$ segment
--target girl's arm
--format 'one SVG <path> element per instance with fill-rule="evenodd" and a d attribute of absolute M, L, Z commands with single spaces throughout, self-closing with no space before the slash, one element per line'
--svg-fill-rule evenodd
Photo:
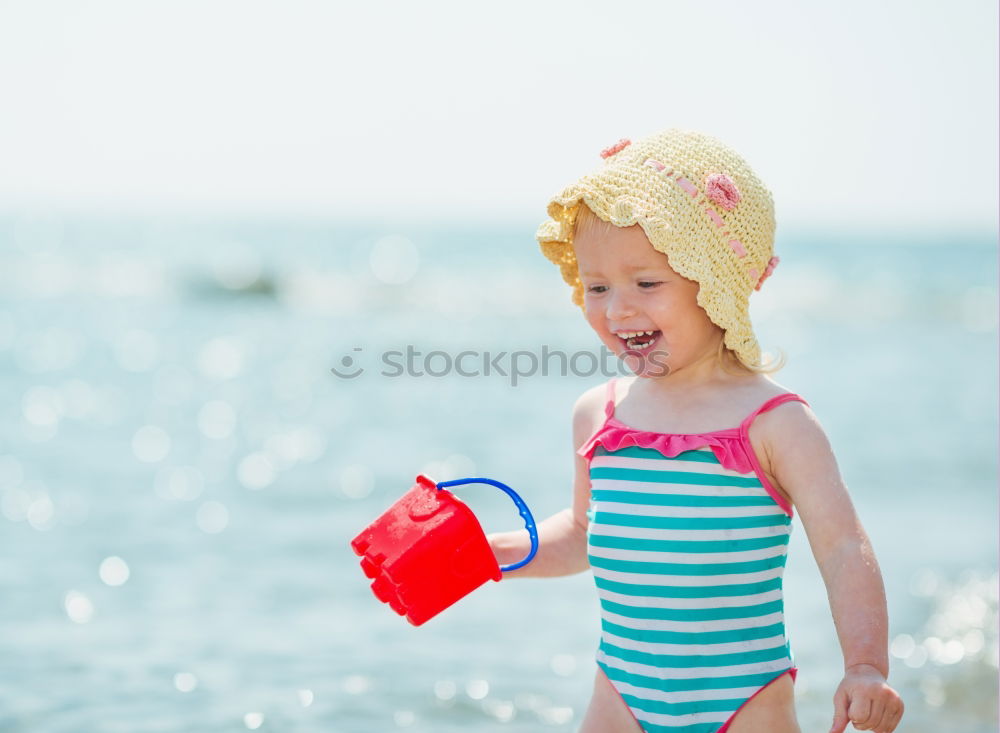
<path fill-rule="evenodd" d="M 832 615 L 844 658 L 844 678 L 835 695 L 834 731 L 842 731 L 849 719 L 881 733 L 892 731 L 902 714 L 903 705 L 898 695 L 885 681 L 889 674 L 887 605 L 882 575 L 871 544 L 852 503 L 828 439 L 813 411 L 802 403 L 792 402 L 771 411 L 774 417 L 767 422 L 765 442 L 768 448 L 773 475 L 791 497 L 807 534 L 812 551 L 826 586 Z"/>
<path fill-rule="evenodd" d="M 576 452 L 596 429 L 598 416 L 602 415 L 604 386 L 600 385 L 584 393 L 574 405 L 573 416 L 574 481 L 572 506 L 553 515 L 538 524 L 539 548 L 535 557 L 527 566 L 504 573 L 504 578 L 525 577 L 557 577 L 582 572 L 589 567 L 587 552 L 587 533 L 590 492 L 589 465 Z M 526 555 L 531 545 L 526 530 L 515 531 L 491 534 L 487 537 L 500 565 L 516 562 Z"/>

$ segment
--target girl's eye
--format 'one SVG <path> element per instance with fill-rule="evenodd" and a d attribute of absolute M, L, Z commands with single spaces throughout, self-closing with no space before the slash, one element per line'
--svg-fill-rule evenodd
<path fill-rule="evenodd" d="M 646 289 L 654 287 L 662 283 L 659 281 L 640 281 L 638 284 L 640 288 L 646 288 Z"/>
<path fill-rule="evenodd" d="M 606 286 L 597 285 L 591 286 L 587 288 L 588 292 L 595 293 L 602 293 L 606 290 Z"/>

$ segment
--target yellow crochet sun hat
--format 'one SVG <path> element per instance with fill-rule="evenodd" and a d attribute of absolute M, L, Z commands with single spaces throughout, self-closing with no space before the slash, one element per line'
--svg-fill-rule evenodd
<path fill-rule="evenodd" d="M 539 226 L 536 237 L 545 256 L 560 267 L 563 278 L 573 289 L 572 301 L 583 309 L 583 292 L 572 242 L 575 221 L 581 201 L 598 217 L 620 228 L 639 224 L 654 248 L 667 256 L 670 266 L 683 277 L 700 283 L 697 301 L 712 321 L 725 330 L 724 343 L 748 366 L 761 366 L 761 355 L 749 315 L 749 295 L 767 280 L 780 258 L 773 256 L 775 221 L 772 195 L 743 158 L 714 137 L 690 130 L 672 128 L 633 143 L 624 139 L 600 153 L 605 162 L 600 168 L 566 187 L 549 202 L 547 209 L 550 219 Z"/>

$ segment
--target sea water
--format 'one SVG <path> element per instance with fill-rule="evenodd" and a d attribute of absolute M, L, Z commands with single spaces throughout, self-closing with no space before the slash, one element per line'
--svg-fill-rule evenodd
<path fill-rule="evenodd" d="M 578 394 L 609 377 L 596 338 L 569 300 L 569 289 L 536 248 L 533 225 L 389 225 L 373 223 L 5 216 L 0 224 L 0 731 L 42 733 L 164 731 L 574 731 L 591 694 L 599 629 L 597 598 L 589 575 L 490 583 L 417 629 L 373 597 L 348 541 L 424 473 L 437 480 L 482 475 L 504 481 L 522 494 L 540 520 L 570 504 L 572 473 L 571 409 Z M 755 329 L 766 352 L 784 351 L 789 364 L 773 378 L 809 401 L 831 440 L 843 478 L 879 561 L 889 609 L 891 682 L 906 702 L 905 732 L 987 733 L 997 726 L 997 262 L 995 233 L 886 233 L 779 233 L 779 267 L 751 302 Z M 843 661 L 823 581 L 796 513 L 785 578 L 786 626 L 798 668 L 796 703 L 802 730 L 826 730 Z M 488 532 L 519 527 L 513 504 L 488 485 L 455 489 L 474 507 Z M 529 368 L 544 349 L 552 356 L 546 370 Z"/>

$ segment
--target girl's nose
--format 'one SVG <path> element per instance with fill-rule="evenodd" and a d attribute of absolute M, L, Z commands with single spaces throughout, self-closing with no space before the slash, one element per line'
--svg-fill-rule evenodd
<path fill-rule="evenodd" d="M 627 296 L 619 292 L 612 292 L 606 303 L 606 317 L 612 321 L 618 321 L 623 320 L 634 315 L 636 311 L 635 306 Z"/>

